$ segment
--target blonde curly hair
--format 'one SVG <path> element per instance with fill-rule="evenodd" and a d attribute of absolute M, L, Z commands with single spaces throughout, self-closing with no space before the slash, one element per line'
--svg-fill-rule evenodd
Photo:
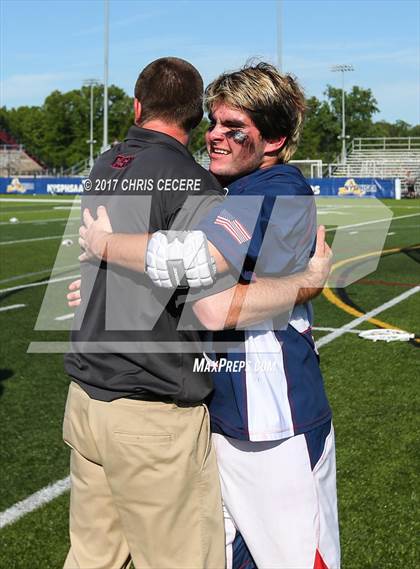
<path fill-rule="evenodd" d="M 238 71 L 223 73 L 207 86 L 205 91 L 204 100 L 206 111 L 210 112 L 217 104 L 222 103 L 247 113 L 258 129 L 265 140 L 272 140 L 285 135 L 286 141 L 278 153 L 278 162 L 285 163 L 289 161 L 297 148 L 303 125 L 306 106 L 304 93 L 294 76 L 287 74 L 281 74 L 276 67 L 268 63 L 262 62 L 253 65 L 248 63 Z"/>

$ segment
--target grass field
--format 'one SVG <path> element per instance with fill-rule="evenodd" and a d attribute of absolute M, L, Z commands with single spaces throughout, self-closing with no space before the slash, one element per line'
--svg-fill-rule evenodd
<path fill-rule="evenodd" d="M 336 433 L 339 503 L 343 569 L 416 569 L 420 567 L 418 540 L 420 533 L 419 512 L 420 453 L 418 441 L 420 343 L 415 341 L 389 343 L 364 341 L 350 331 L 320 347 L 321 363 L 334 415 Z M 64 228 L 70 236 L 78 233 L 78 214 L 69 222 L 69 198 L 12 198 L 3 196 L 0 202 L 0 318 L 2 333 L 2 357 L 0 381 L 1 460 L 0 513 L 46 486 L 68 476 L 68 452 L 61 439 L 61 425 L 68 383 L 62 364 L 62 354 L 27 353 L 29 343 L 67 341 L 68 333 L 57 328 L 69 326 L 70 320 L 53 320 L 70 313 L 63 299 L 68 280 L 61 280 L 54 285 L 63 297 L 62 305 L 51 318 L 58 330 L 40 331 L 34 328 L 49 276 L 58 252 L 62 255 L 62 267 L 54 277 L 65 279 L 76 273 L 77 245 L 65 248 L 61 245 Z M 383 249 L 391 252 L 382 256 L 377 270 L 347 287 L 318 298 L 314 303 L 316 338 L 320 339 L 353 320 L 360 314 L 376 308 L 420 284 L 420 206 L 417 202 L 384 200 L 384 204 L 392 210 L 394 217 Z M 67 492 L 0 529 L 0 569 L 57 569 L 61 567 L 68 548 L 68 496 Z M 417 292 L 377 315 L 377 320 L 420 335 L 420 296 Z M 320 222 L 329 222 L 328 210 L 344 217 L 350 212 L 341 208 L 343 202 L 319 199 Z M 374 225 L 366 224 L 348 229 L 350 244 L 367 238 Z M 375 325 L 367 321 L 357 326 L 357 330 L 372 329 Z M 19 218 L 19 223 L 9 223 L 11 217 Z M 330 240 L 335 236 L 332 229 L 328 234 Z"/>

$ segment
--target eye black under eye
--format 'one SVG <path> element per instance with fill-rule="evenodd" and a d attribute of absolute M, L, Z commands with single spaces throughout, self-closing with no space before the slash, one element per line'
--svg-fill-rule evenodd
<path fill-rule="evenodd" d="M 242 144 L 247 140 L 248 136 L 248 135 L 241 130 L 234 129 L 230 129 L 226 134 L 226 138 L 227 137 L 234 140 L 237 144 Z"/>

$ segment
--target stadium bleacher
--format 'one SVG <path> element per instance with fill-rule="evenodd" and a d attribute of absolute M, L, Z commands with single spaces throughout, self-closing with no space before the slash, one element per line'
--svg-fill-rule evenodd
<path fill-rule="evenodd" d="M 0 131 L 0 177 L 6 177 L 27 175 L 31 176 L 41 174 L 43 173 L 45 169 L 42 163 L 28 153 L 21 144 L 18 144 L 14 138 L 4 131 Z"/>
<path fill-rule="evenodd" d="M 420 137 L 393 138 L 359 138 L 353 139 L 348 152 L 346 164 L 330 165 L 329 175 L 333 177 L 358 177 L 365 178 L 369 177 L 386 178 L 400 178 L 403 192 L 406 186 L 406 180 L 408 172 L 417 180 L 415 189 L 420 190 Z"/>

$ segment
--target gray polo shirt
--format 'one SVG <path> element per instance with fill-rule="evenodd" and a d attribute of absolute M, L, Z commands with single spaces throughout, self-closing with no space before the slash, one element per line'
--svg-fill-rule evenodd
<path fill-rule="evenodd" d="M 72 337 L 73 351 L 65 356 L 65 370 L 92 398 L 107 401 L 122 397 L 170 401 L 185 404 L 201 403 L 212 390 L 212 383 L 208 374 L 194 371 L 194 359 L 200 351 L 200 333 L 188 326 L 183 330 L 177 330 L 184 307 L 185 291 L 154 288 L 147 275 L 102 262 L 82 262 L 82 302 L 76 313 Z M 87 188 L 82 198 L 82 211 L 86 207 L 94 213 L 99 205 L 106 205 L 114 233 L 151 233 L 160 229 L 193 229 L 201 217 L 225 195 L 222 188 L 211 174 L 196 163 L 186 147 L 170 136 L 159 132 L 132 126 L 125 140 L 100 156 L 92 169 Z M 233 277 L 223 277 L 219 282 L 219 290 L 234 285 Z M 180 342 L 190 342 L 191 351 L 176 349 Z M 191 312 L 188 318 L 192 325 L 194 317 L 188 302 L 184 309 Z M 176 348 L 166 352 L 164 348 L 173 344 Z"/>

